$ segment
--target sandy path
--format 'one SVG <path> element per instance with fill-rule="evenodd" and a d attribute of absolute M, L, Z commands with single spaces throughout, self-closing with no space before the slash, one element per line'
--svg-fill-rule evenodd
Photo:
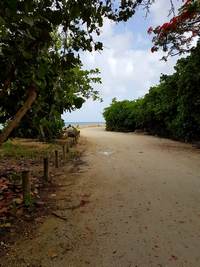
<path fill-rule="evenodd" d="M 30 266 L 34 267 L 61 266 L 82 267 L 86 266 L 97 267 L 140 267 L 169 266 L 200 267 L 200 151 L 194 149 L 189 145 L 149 136 L 106 132 L 101 128 L 84 128 L 81 133 L 87 140 L 87 149 L 82 159 L 87 163 L 80 166 L 79 171 L 67 178 L 63 176 L 61 180 L 62 184 L 68 184 L 73 181 L 72 185 L 62 189 L 57 195 L 58 210 L 62 211 L 62 215 L 68 217 L 66 222 L 53 217 L 47 218 L 38 231 L 38 235 L 31 240 L 22 240 L 16 244 L 18 249 L 10 254 L 0 266 Z M 74 198 L 75 203 L 84 199 L 84 206 L 70 212 L 68 208 L 70 196 Z"/>

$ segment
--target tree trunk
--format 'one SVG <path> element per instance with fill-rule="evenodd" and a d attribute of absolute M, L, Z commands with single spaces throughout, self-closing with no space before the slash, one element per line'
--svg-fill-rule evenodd
<path fill-rule="evenodd" d="M 6 141 L 9 136 L 13 130 L 17 127 L 21 120 L 27 112 L 31 107 L 33 103 L 36 99 L 37 95 L 35 86 L 33 85 L 31 85 L 28 90 L 28 96 L 22 107 L 18 110 L 14 118 L 10 121 L 9 121 L 7 126 L 5 127 L 0 135 L 0 144 L 1 146 L 3 142 Z"/>

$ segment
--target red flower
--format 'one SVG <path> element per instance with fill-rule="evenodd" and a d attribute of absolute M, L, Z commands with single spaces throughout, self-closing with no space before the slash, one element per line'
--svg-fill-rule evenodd
<path fill-rule="evenodd" d="M 151 48 L 151 52 L 153 53 L 158 50 L 158 47 L 154 46 Z"/>
<path fill-rule="evenodd" d="M 175 17 L 171 19 L 170 23 L 174 25 L 175 23 L 176 25 L 178 21 L 177 17 Z"/>
<path fill-rule="evenodd" d="M 171 25 L 170 23 L 164 23 L 161 27 L 162 29 L 166 31 L 167 29 L 168 31 Z"/>
<path fill-rule="evenodd" d="M 153 28 L 151 27 L 150 26 L 147 32 L 149 34 L 151 34 L 153 32 Z"/>
<path fill-rule="evenodd" d="M 198 35 L 198 31 L 194 30 L 192 32 L 192 36 L 194 37 Z"/>

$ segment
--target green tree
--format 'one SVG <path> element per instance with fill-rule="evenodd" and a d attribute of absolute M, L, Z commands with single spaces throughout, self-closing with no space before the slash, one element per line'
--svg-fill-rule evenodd
<path fill-rule="evenodd" d="M 175 9 L 172 0 L 171 3 L 171 8 L 170 13 L 174 13 L 174 17 L 168 22 L 164 23 L 164 24 L 153 29 L 151 26 L 148 30 L 148 33 L 154 33 L 153 41 L 154 45 L 152 48 L 152 52 L 157 51 L 161 47 L 165 53 L 166 51 L 168 55 L 162 58 L 166 60 L 168 56 L 171 56 L 191 51 L 192 43 L 196 39 L 194 38 L 199 38 L 200 32 L 200 0 L 182 0 L 183 3 L 179 10 L 177 15 L 175 15 Z M 149 6 L 153 2 L 149 0 L 148 2 Z"/>
<path fill-rule="evenodd" d="M 59 136 L 61 132 L 65 122 L 61 119 L 61 114 L 66 111 L 70 112 L 75 109 L 80 108 L 87 98 L 92 97 L 96 100 L 98 98 L 98 93 L 94 91 L 92 87 L 94 83 L 100 82 L 100 78 L 95 76 L 99 74 L 98 70 L 86 71 L 81 70 L 77 67 L 68 71 L 62 81 L 62 85 L 57 88 L 57 90 L 52 90 L 47 86 L 38 97 L 31 109 L 27 113 L 22 120 L 18 128 L 13 132 L 12 136 L 31 137 L 31 138 L 36 137 L 47 140 L 51 140 L 54 138 Z"/>
<path fill-rule="evenodd" d="M 198 43 L 197 47 L 192 50 L 190 56 L 179 60 L 176 65 L 174 74 L 170 75 L 161 75 L 160 82 L 157 86 L 152 87 L 144 97 L 135 101 L 118 101 L 114 100 L 110 106 L 105 109 L 104 114 L 107 130 L 119 130 L 124 131 L 138 129 L 145 130 L 153 134 L 185 141 L 192 141 L 200 139 L 200 68 L 200 43 Z"/>
<path fill-rule="evenodd" d="M 7 121 L 7 125 L 0 136 L 0 144 L 7 138 L 12 131 L 17 126 L 39 96 L 44 91 L 47 86 L 52 90 L 57 90 L 66 76 L 66 72 L 75 67 L 80 66 L 79 51 L 102 50 L 102 43 L 94 41 L 95 32 L 99 36 L 104 17 L 117 22 L 127 19 L 133 15 L 136 7 L 140 1 L 122 1 L 122 5 L 116 6 L 112 0 L 105 1 L 91 0 L 84 1 L 64 0 L 46 0 L 42 1 L 34 0 L 5 0 L 0 2 L 0 95 L 1 101 L 9 100 L 11 106 L 17 106 L 18 108 L 15 114 L 9 117 Z M 12 103 L 10 96 L 14 96 L 15 101 Z M 0 111 L 3 116 L 7 116 L 6 112 Z"/>
<path fill-rule="evenodd" d="M 178 76 L 178 80 L 177 84 L 178 88 L 177 97 L 177 115 L 172 124 L 173 132 L 179 138 L 183 139 L 187 141 L 194 140 L 199 140 L 200 132 L 200 42 L 195 50 L 194 49 L 189 57 L 185 58 L 179 60 L 176 67 L 176 72 Z"/>

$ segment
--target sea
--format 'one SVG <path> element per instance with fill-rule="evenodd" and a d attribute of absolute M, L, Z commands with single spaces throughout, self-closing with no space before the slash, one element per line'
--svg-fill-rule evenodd
<path fill-rule="evenodd" d="M 66 126 L 70 124 L 70 125 L 75 126 L 83 127 L 86 126 L 104 126 L 105 124 L 105 122 L 81 122 L 77 121 L 75 122 L 71 122 L 65 121 L 65 124 Z"/>
<path fill-rule="evenodd" d="M 68 126 L 70 124 L 74 126 L 84 127 L 85 126 L 105 126 L 105 122 L 78 122 L 80 121 L 74 122 L 69 122 L 65 121 L 65 125 Z M 1 123 L 0 126 L 0 130 L 3 129 L 3 125 Z"/>

